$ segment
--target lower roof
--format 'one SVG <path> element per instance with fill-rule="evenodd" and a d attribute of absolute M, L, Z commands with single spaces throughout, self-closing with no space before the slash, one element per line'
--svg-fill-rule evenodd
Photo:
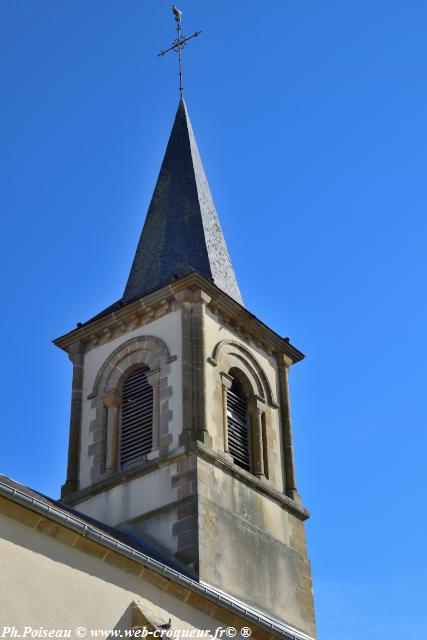
<path fill-rule="evenodd" d="M 61 503 L 29 488 L 6 476 L 0 474 L 0 496 L 62 525 L 89 539 L 110 549 L 176 583 L 228 610 L 274 635 L 291 640 L 313 640 L 312 637 L 251 606 L 212 586 L 195 580 L 186 570 L 169 558 L 164 556 L 144 540 L 104 524 Z"/>

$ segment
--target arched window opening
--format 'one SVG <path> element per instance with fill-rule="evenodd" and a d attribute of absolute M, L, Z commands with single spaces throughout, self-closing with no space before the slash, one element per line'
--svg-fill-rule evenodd
<path fill-rule="evenodd" d="M 248 417 L 247 402 L 242 386 L 234 376 L 231 386 L 227 391 L 227 415 L 228 437 L 228 450 L 236 464 L 247 471 L 251 471 L 251 442 Z"/>
<path fill-rule="evenodd" d="M 152 451 L 153 440 L 153 388 L 149 383 L 147 377 L 148 368 L 140 367 L 129 376 L 124 383 L 121 410 L 120 453 L 121 468 L 144 458 Z"/>

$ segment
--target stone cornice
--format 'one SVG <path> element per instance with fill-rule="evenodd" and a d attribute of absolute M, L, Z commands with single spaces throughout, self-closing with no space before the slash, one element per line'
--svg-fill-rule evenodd
<path fill-rule="evenodd" d="M 185 447 L 181 447 L 172 454 L 164 458 L 158 458 L 153 461 L 146 461 L 127 468 L 122 471 L 116 471 L 106 475 L 104 479 L 89 486 L 61 497 L 60 502 L 67 505 L 74 506 L 87 499 L 136 478 L 150 473 L 165 466 L 172 464 L 186 455 L 186 451 Z"/>
<path fill-rule="evenodd" d="M 303 521 L 310 517 L 309 511 L 293 500 L 276 489 L 267 481 L 259 479 L 227 460 L 225 456 L 199 441 L 181 447 L 168 457 L 149 462 L 145 462 L 125 471 L 117 472 L 97 483 L 61 498 L 61 502 L 68 505 L 75 506 L 80 502 L 128 481 L 152 472 L 156 469 L 172 464 L 190 453 L 195 453 L 204 459 L 258 492 L 268 497 L 284 509 Z"/>
<path fill-rule="evenodd" d="M 100 315 L 54 341 L 55 345 L 68 352 L 75 342 L 82 341 L 93 347 L 113 339 L 122 334 L 150 322 L 171 312 L 185 302 L 203 302 L 223 323 L 231 328 L 245 339 L 249 339 L 268 353 L 283 358 L 290 365 L 303 359 L 304 355 L 286 339 L 282 338 L 242 306 L 197 272 L 192 272 L 166 286 L 123 306 L 114 306 L 113 310 Z"/>

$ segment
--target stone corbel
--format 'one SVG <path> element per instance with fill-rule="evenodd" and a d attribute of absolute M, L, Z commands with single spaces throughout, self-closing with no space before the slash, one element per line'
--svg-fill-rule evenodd
<path fill-rule="evenodd" d="M 116 471 L 118 467 L 118 442 L 119 420 L 119 411 L 122 401 L 122 394 L 117 391 L 112 391 L 103 397 L 104 406 L 107 408 L 107 429 L 106 452 L 106 471 Z"/>

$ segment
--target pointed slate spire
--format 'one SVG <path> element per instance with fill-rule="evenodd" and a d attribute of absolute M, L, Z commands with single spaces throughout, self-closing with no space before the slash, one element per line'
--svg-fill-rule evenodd
<path fill-rule="evenodd" d="M 208 279 L 239 303 L 243 304 L 238 285 L 200 157 L 185 102 L 181 99 L 158 178 L 123 297 L 124 303 L 143 296 L 181 276 L 195 270 Z"/>

